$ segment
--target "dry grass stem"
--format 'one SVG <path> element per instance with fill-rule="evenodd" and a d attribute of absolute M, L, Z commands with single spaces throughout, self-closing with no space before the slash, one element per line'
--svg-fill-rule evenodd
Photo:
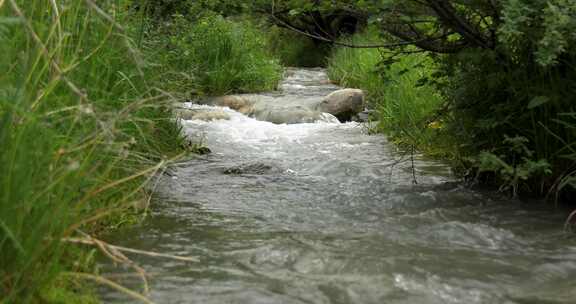
<path fill-rule="evenodd" d="M 72 82 L 65 76 L 63 71 L 59 64 L 53 59 L 44 43 L 43 43 L 38 35 L 34 30 L 32 25 L 23 13 L 20 8 L 14 0 L 9 0 L 12 7 L 15 13 L 22 19 L 24 24 L 32 38 L 35 42 L 40 48 L 43 55 L 45 59 L 49 61 L 54 69 L 57 73 L 59 77 L 63 79 L 66 84 L 80 99 L 84 101 L 88 101 L 87 96 Z"/>
<path fill-rule="evenodd" d="M 186 262 L 199 262 L 199 259 L 194 257 L 188 257 L 178 256 L 167 254 L 148 251 L 141 250 L 119 246 L 104 243 L 108 247 L 112 248 L 119 251 L 132 253 L 142 255 L 153 257 L 164 258 L 176 260 Z M 97 245 L 93 240 L 85 238 L 64 238 L 63 241 L 71 243 L 83 244 L 97 246 Z"/>
<path fill-rule="evenodd" d="M 104 277 L 86 273 L 67 272 L 62 274 L 64 275 L 71 276 L 77 278 L 86 279 L 91 280 L 104 285 L 108 286 L 129 296 L 144 303 L 149 304 L 155 304 L 145 296 L 127 288 L 117 283 L 105 278 Z"/>

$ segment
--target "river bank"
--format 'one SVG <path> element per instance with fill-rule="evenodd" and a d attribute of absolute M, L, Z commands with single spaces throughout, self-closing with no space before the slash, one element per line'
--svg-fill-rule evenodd
<path fill-rule="evenodd" d="M 175 159 L 189 151 L 169 108 L 173 99 L 168 95 L 150 88 L 150 79 L 145 76 L 146 67 L 140 61 L 140 50 L 133 46 L 125 31 L 110 14 L 118 12 L 118 8 L 103 2 L 104 10 L 90 2 L 0 1 L 0 109 L 0 259 L 0 302 L 4 304 L 19 303 L 95 303 L 92 283 L 103 282 L 94 269 L 94 248 L 69 242 L 73 237 L 90 241 L 90 236 L 138 221 L 148 204 L 150 196 L 146 186 L 151 176 L 162 170 Z"/>

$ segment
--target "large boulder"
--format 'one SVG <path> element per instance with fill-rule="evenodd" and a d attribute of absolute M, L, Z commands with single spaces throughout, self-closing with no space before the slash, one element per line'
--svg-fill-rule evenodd
<path fill-rule="evenodd" d="M 364 110 L 364 102 L 365 96 L 363 91 L 359 89 L 342 89 L 333 92 L 325 97 L 321 102 L 316 105 L 315 110 L 317 111 L 329 113 L 337 117 L 341 122 L 350 121 L 359 113 Z"/>

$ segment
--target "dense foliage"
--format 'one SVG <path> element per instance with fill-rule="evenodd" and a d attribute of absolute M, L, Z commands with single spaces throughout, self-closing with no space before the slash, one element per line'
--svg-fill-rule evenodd
<path fill-rule="evenodd" d="M 351 15 L 366 15 L 368 22 L 380 30 L 381 45 L 394 52 L 393 56 L 384 56 L 382 62 L 389 64 L 395 59 L 404 60 L 405 53 L 414 51 L 413 47 L 426 52 L 437 62 L 438 71 L 431 77 L 424 77 L 420 84 L 435 84 L 448 102 L 441 110 L 444 131 L 459 143 L 455 153 L 469 173 L 481 180 L 496 182 L 516 194 L 520 191 L 545 194 L 574 187 L 575 164 L 574 135 L 575 57 L 574 46 L 576 38 L 572 30 L 576 21 L 576 3 L 568 0 L 507 0 L 497 1 L 479 0 L 469 1 L 447 0 L 405 1 L 339 1 L 337 5 L 331 1 L 293 1 L 284 1 L 269 9 L 269 13 L 278 15 L 275 19 L 282 23 L 283 18 L 296 18 L 313 14 L 330 14 L 337 10 L 345 10 Z M 318 35 L 321 40 L 331 38 L 318 32 L 306 31 L 310 35 Z"/>

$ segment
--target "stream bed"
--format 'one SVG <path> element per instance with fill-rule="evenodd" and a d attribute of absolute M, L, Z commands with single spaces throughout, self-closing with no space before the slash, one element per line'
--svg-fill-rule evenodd
<path fill-rule="evenodd" d="M 128 256 L 150 274 L 151 298 L 156 303 L 246 303 L 251 304 L 288 303 L 396 303 L 400 304 L 463 303 L 543 304 L 576 303 L 576 239 L 562 230 L 568 212 L 537 204 L 528 204 L 460 187 L 444 164 L 401 153 L 381 135 L 368 135 L 365 124 L 327 122 L 281 125 L 255 120 L 226 108 L 219 108 L 230 116 L 230 120 L 204 121 L 196 120 L 182 121 L 189 137 L 204 140 L 213 153 L 177 165 L 158 179 L 150 215 L 142 224 L 124 229 L 105 238 L 112 244 L 174 255 L 196 257 L 197 263 L 135 255 Z M 267 95 L 287 104 L 299 98 L 320 98 L 339 88 L 329 83 L 325 71 L 320 69 L 289 69 L 280 91 Z M 114 279 L 137 289 L 140 281 L 129 269 L 122 269 L 102 261 L 102 272 L 114 274 Z M 103 289 L 102 300 L 106 303 L 133 303 L 124 294 Z"/>

